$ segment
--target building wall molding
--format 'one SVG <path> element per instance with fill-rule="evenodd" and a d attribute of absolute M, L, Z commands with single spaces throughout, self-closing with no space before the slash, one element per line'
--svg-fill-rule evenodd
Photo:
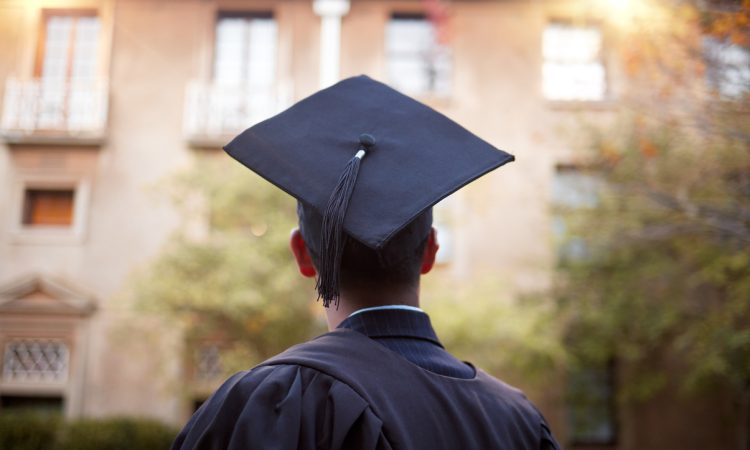
<path fill-rule="evenodd" d="M 18 278 L 0 286 L 0 315 L 13 314 L 24 314 L 57 315 L 87 317 L 94 313 L 97 308 L 97 302 L 92 295 L 66 281 L 39 274 L 30 274 Z"/>

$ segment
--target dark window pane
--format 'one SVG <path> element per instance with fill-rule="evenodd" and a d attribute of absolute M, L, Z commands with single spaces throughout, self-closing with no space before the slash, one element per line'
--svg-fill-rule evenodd
<path fill-rule="evenodd" d="M 552 212 L 552 234 L 558 253 L 558 262 L 562 264 L 571 263 L 584 260 L 589 257 L 589 250 L 585 237 L 574 234 L 574 230 L 570 229 L 577 212 L 594 209 L 600 204 L 600 196 L 604 188 L 604 184 L 601 177 L 597 173 L 580 168 L 568 166 L 558 166 L 552 180 L 551 200 Z"/>
<path fill-rule="evenodd" d="M 571 372 L 568 379 L 568 420 L 572 444 L 613 444 L 616 440 L 616 422 L 614 388 L 614 363 L 604 365 L 579 368 Z"/>
<path fill-rule="evenodd" d="M 64 404 L 62 396 L 32 396 L 2 395 L 0 398 L 0 410 L 26 410 L 47 412 L 56 413 L 62 413 Z"/>

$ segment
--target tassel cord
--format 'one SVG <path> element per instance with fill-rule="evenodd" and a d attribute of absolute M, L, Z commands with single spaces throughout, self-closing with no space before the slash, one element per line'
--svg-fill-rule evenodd
<path fill-rule="evenodd" d="M 324 307 L 328 308 L 332 300 L 338 309 L 340 293 L 339 289 L 340 275 L 340 266 L 346 241 L 346 236 L 343 231 L 343 224 L 351 197 L 353 193 L 365 148 L 361 147 L 358 152 L 347 164 L 335 188 L 330 197 L 323 217 L 321 241 L 322 245 L 321 266 L 316 286 L 318 293 L 318 299 L 322 298 Z"/>

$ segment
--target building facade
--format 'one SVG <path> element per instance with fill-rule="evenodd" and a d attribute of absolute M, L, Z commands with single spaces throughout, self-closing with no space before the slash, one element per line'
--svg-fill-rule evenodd
<path fill-rule="evenodd" d="M 27 406 L 62 410 L 68 416 L 147 415 L 179 425 L 188 417 L 192 406 L 181 397 L 182 359 L 175 351 L 181 338 L 136 311 L 124 294 L 133 272 L 151 260 L 181 220 L 171 204 L 153 194 L 153 187 L 170 175 L 191 165 L 199 152 L 215 152 L 237 132 L 341 78 L 364 73 L 384 81 L 438 109 L 493 144 L 518 156 L 513 169 L 491 174 L 458 193 L 441 214 L 452 217 L 445 233 L 444 269 L 459 280 L 480 269 L 500 273 L 515 294 L 548 287 L 557 256 L 555 233 L 562 226 L 551 213 L 553 205 L 586 203 L 587 176 L 575 170 L 583 157 L 568 134 L 582 120 L 606 120 L 612 115 L 622 84 L 613 50 L 619 36 L 609 22 L 614 2 L 591 0 L 470 0 L 449 2 L 404 0 L 0 0 L 0 134 L 0 346 L 3 352 L 0 409 Z M 562 395 L 537 399 L 560 439 L 575 448 L 684 449 L 728 448 L 732 432 L 731 399 L 683 400 L 672 394 L 633 411 L 595 410 L 593 432 L 576 433 Z M 611 372 L 586 381 L 602 388 L 602 401 L 613 402 L 616 376 Z M 207 353 L 204 361 L 210 371 L 213 354 Z M 698 420 L 703 425 L 685 433 Z M 707 408 L 717 413 L 705 418 Z"/>

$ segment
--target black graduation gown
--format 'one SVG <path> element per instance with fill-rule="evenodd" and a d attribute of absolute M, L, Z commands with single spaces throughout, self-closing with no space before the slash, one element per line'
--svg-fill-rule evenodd
<path fill-rule="evenodd" d="M 338 329 L 311 341 L 294 347 L 249 371 L 238 373 L 225 382 L 190 420 L 173 444 L 173 449 L 511 449 L 557 448 L 542 417 L 521 392 L 479 370 L 472 379 L 453 378 L 427 371 L 360 333 L 344 329 Z"/>

